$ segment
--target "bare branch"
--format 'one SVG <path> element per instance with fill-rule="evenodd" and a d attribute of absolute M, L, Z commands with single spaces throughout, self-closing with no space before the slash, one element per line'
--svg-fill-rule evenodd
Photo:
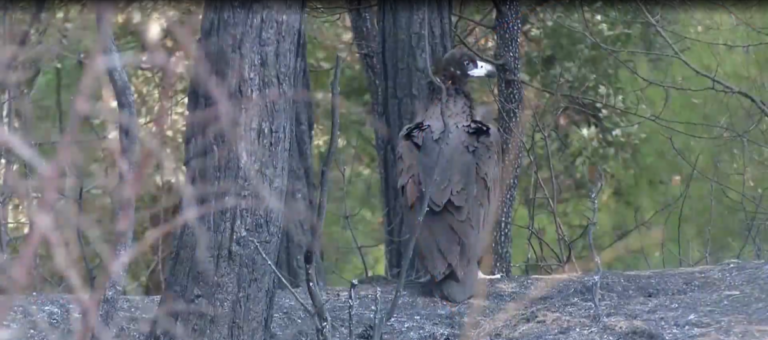
<path fill-rule="evenodd" d="M 602 170 L 598 167 L 596 175 L 596 183 L 594 186 L 590 195 L 590 201 L 592 205 L 592 215 L 589 221 L 588 232 L 588 237 L 590 248 L 592 253 L 593 259 L 597 266 L 597 272 L 594 279 L 593 284 L 592 296 L 595 309 L 596 318 L 599 322 L 603 316 L 599 304 L 600 284 L 602 272 L 602 267 L 601 260 L 593 241 L 593 232 L 597 225 L 598 207 L 598 198 L 603 186 L 604 177 Z"/>
<path fill-rule="evenodd" d="M 317 215 L 312 225 L 310 247 L 306 250 L 304 258 L 305 270 L 305 278 L 308 291 L 311 300 L 314 306 L 316 315 L 319 326 L 316 330 L 318 339 L 331 340 L 331 322 L 326 311 L 319 292 L 318 282 L 315 268 L 316 258 L 320 253 L 322 230 L 326 212 L 328 185 L 330 167 L 336 152 L 339 129 L 339 85 L 342 61 L 342 57 L 337 54 L 336 58 L 334 75 L 332 80 L 331 87 L 332 96 L 331 103 L 332 124 L 330 141 L 324 162 L 321 169 L 321 176 L 320 180 Z"/>
<path fill-rule="evenodd" d="M 351 235 L 354 246 L 357 251 L 364 269 L 364 277 L 369 277 L 369 272 L 365 256 L 362 250 L 364 247 L 359 244 L 358 240 L 353 227 L 350 220 L 352 216 L 349 212 L 347 198 L 347 183 L 346 166 L 339 169 L 342 179 L 343 205 L 344 222 Z M 354 161 L 354 153 L 352 158 Z"/>
<path fill-rule="evenodd" d="M 695 171 L 699 160 L 700 154 L 698 154 L 695 159 L 691 173 L 685 187 L 680 209 L 678 217 L 677 234 L 678 240 L 678 251 L 679 267 L 682 267 L 682 230 L 681 226 L 682 222 L 682 218 L 686 200 L 689 192 L 691 182 L 695 176 Z"/>
<path fill-rule="evenodd" d="M 479 26 L 490 30 L 494 29 L 494 25 L 484 23 L 473 19 L 463 15 L 459 13 L 452 13 L 452 15 L 459 18 L 467 21 L 472 23 L 477 26 Z"/>
<path fill-rule="evenodd" d="M 254 244 L 259 252 L 262 259 L 266 261 L 275 274 L 279 278 L 281 282 L 290 292 L 296 300 L 303 308 L 309 316 L 314 316 L 313 309 L 308 306 L 300 297 L 297 292 L 293 289 L 286 279 L 285 279 L 266 254 L 257 240 L 253 238 L 249 238 Z M 316 319 L 315 318 L 316 326 L 319 326 Z"/>
<path fill-rule="evenodd" d="M 760 99 L 756 96 L 748 92 L 741 90 L 730 84 L 716 77 L 716 76 L 707 74 L 691 63 L 682 53 L 667 35 L 665 31 L 649 13 L 643 4 L 638 1 L 638 6 L 641 8 L 647 19 L 654 27 L 664 40 L 674 52 L 677 59 L 684 63 L 687 67 L 698 75 L 707 79 L 742 97 L 746 98 L 751 102 L 766 116 L 768 116 L 768 106 Z"/>

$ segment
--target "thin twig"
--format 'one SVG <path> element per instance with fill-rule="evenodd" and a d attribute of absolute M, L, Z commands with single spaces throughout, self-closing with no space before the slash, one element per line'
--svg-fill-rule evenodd
<path fill-rule="evenodd" d="M 80 223 L 76 224 L 77 232 L 77 237 L 87 276 L 88 276 L 89 287 L 93 290 L 95 281 L 94 268 L 89 262 L 86 251 L 84 242 L 83 233 L 80 227 Z M 84 189 L 83 182 L 81 179 L 78 194 L 77 204 L 78 212 L 78 221 L 80 220 L 80 216 L 84 213 L 83 205 L 83 201 Z"/>
<path fill-rule="evenodd" d="M 688 195 L 690 189 L 690 185 L 692 181 L 695 176 L 695 172 L 700 155 L 699 153 L 695 160 L 692 171 L 688 180 L 685 187 L 680 209 L 678 216 L 677 233 L 679 267 L 682 267 L 682 245 L 681 241 L 682 237 L 682 228 L 681 228 L 683 213 L 685 205 L 686 199 Z"/>
<path fill-rule="evenodd" d="M 355 279 L 351 281 L 349 290 L 348 301 L 348 336 L 349 340 L 354 340 L 353 327 L 354 320 L 353 316 L 354 314 L 355 300 L 355 289 L 359 282 Z"/>
<path fill-rule="evenodd" d="M 494 29 L 494 25 L 481 22 L 468 17 L 463 15 L 464 14 L 456 13 L 452 13 L 452 15 L 457 17 L 458 18 L 465 20 L 474 24 L 474 25 L 482 27 L 488 29 Z"/>
<path fill-rule="evenodd" d="M 744 241 L 739 250 L 736 256 L 736 259 L 740 260 L 743 253 L 750 240 L 753 236 L 753 232 L 757 223 L 757 217 L 760 206 L 761 206 L 764 195 L 764 190 L 760 195 L 752 218 L 747 221 L 749 228 L 745 237 Z M 749 217 L 744 217 L 747 218 Z"/>
<path fill-rule="evenodd" d="M 558 193 L 556 174 L 552 160 L 551 148 L 549 144 L 548 131 L 545 132 L 536 114 L 533 114 L 534 122 L 541 133 L 544 144 L 544 150 L 546 150 L 547 159 L 550 173 L 550 178 L 552 189 L 552 197 L 550 198 L 545 187 L 544 192 L 547 197 L 547 201 L 550 206 L 551 212 L 556 226 L 556 230 L 558 238 L 558 248 L 562 256 L 565 255 L 562 247 L 563 243 L 567 244 L 571 243 L 569 241 L 557 212 L 557 191 Z M 540 185 L 544 185 L 540 177 L 539 178 Z M 569 258 L 565 258 L 564 261 L 569 261 Z M 537 170 L 536 172 L 537 176 L 539 176 Z"/>
<path fill-rule="evenodd" d="M 598 322 L 602 319 L 602 314 L 599 303 L 599 293 L 602 271 L 601 260 L 593 241 L 593 233 L 594 229 L 597 225 L 598 215 L 598 199 L 601 189 L 602 191 L 604 177 L 601 169 L 598 166 L 597 173 L 597 182 L 593 188 L 590 198 L 592 209 L 592 217 L 590 218 L 588 232 L 588 239 L 593 258 L 597 266 L 597 272 L 594 278 L 592 296 L 596 314 L 596 318 Z"/>
<path fill-rule="evenodd" d="M 287 288 L 297 301 L 310 316 L 314 315 L 313 311 L 301 298 L 298 294 L 292 287 L 272 262 L 263 250 L 257 240 L 253 238 L 249 238 L 255 245 L 261 256 L 263 260 L 265 260 L 272 270 L 283 284 Z"/>
<path fill-rule="evenodd" d="M 363 251 L 362 252 L 363 246 L 360 245 L 351 223 L 351 216 L 349 212 L 347 200 L 347 184 L 346 167 L 344 166 L 339 169 L 342 179 L 343 202 L 344 216 L 344 222 L 350 233 L 352 240 L 361 260 L 363 266 L 364 272 L 364 276 L 367 277 L 369 276 L 369 272 L 368 268 Z M 356 154 L 357 150 L 354 151 L 352 159 L 354 164 L 354 155 Z M 349 173 L 352 173 L 351 168 Z"/>
<path fill-rule="evenodd" d="M 304 254 L 305 272 L 305 280 L 310 298 L 315 309 L 315 313 L 317 320 L 316 332 L 318 339 L 331 340 L 330 328 L 331 324 L 330 317 L 326 311 L 319 292 L 318 282 L 315 268 L 316 258 L 320 253 L 322 230 L 327 208 L 327 201 L 328 183 L 330 167 L 337 147 L 337 143 L 339 128 L 339 85 L 342 61 L 342 57 L 337 53 L 334 74 L 331 85 L 332 98 L 331 103 L 332 126 L 331 131 L 331 136 L 328 148 L 321 171 L 317 216 L 311 228 L 312 239 L 310 240 L 311 244 Z"/>
<path fill-rule="evenodd" d="M 706 247 L 704 256 L 706 265 L 710 264 L 711 235 L 711 229 L 713 221 L 714 205 L 714 183 L 710 180 L 710 201 L 709 222 L 706 231 Z"/>
<path fill-rule="evenodd" d="M 696 74 L 709 80 L 714 84 L 717 84 L 730 91 L 752 102 L 761 112 L 764 116 L 768 116 L 768 105 L 759 98 L 724 81 L 719 79 L 713 75 L 710 75 L 701 70 L 689 61 L 687 59 L 668 36 L 665 32 L 665 29 L 660 26 L 657 21 L 653 18 L 640 1 L 637 1 L 639 6 L 642 10 L 648 20 L 667 44 L 673 51 L 676 59 L 680 61 Z"/>

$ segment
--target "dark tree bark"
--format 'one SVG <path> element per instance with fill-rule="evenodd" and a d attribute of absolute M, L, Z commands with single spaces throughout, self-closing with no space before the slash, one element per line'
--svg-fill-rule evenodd
<path fill-rule="evenodd" d="M 118 160 L 118 185 L 112 196 L 113 206 L 115 210 L 115 259 L 128 252 L 132 244 L 134 231 L 135 217 L 135 190 L 138 182 L 134 173 L 137 169 L 139 152 L 139 124 L 134 103 L 134 94 L 127 74 L 120 61 L 119 54 L 112 31 L 111 16 L 107 15 L 107 8 L 98 8 L 96 16 L 96 21 L 105 47 L 104 54 L 111 66 L 106 71 L 115 96 L 119 112 L 119 119 L 118 126 L 120 146 L 120 156 L 123 160 Z M 105 294 L 102 299 L 99 312 L 101 322 L 110 327 L 117 310 L 118 298 L 124 294 L 123 280 L 127 273 L 127 268 L 123 268 L 120 272 L 112 274 L 107 283 Z"/>
<path fill-rule="evenodd" d="M 297 91 L 296 76 L 300 58 L 300 41 L 303 34 L 303 1 L 242 2 L 206 1 L 202 18 L 200 43 L 195 76 L 189 90 L 187 129 L 185 140 L 187 179 L 197 191 L 193 201 L 184 196 L 182 214 L 204 207 L 214 212 L 200 211 L 200 217 L 185 226 L 178 234 L 166 281 L 166 291 L 161 300 L 160 311 L 171 308 L 169 322 L 160 317 L 149 334 L 150 339 L 268 339 L 275 291 L 275 276 L 266 259 L 261 257 L 257 247 L 261 248 L 272 263 L 276 261 L 284 214 L 292 213 L 282 209 L 286 194 Z M 183 303 L 181 311 L 170 304 Z"/>
<path fill-rule="evenodd" d="M 310 78 L 306 54 L 306 37 L 302 35 L 300 44 L 299 61 L 296 77 L 296 84 L 300 87 L 302 92 L 296 98 L 296 110 L 294 131 L 290 154 L 290 163 L 288 177 L 288 187 L 285 201 L 286 211 L 291 212 L 285 215 L 284 226 L 281 238 L 277 266 L 284 277 L 290 284 L 294 288 L 300 287 L 304 281 L 304 271 L 303 256 L 310 237 L 309 228 L 313 218 L 316 204 L 315 194 L 315 187 L 313 179 L 312 146 L 314 124 L 312 103 L 310 92 Z M 316 268 L 320 269 L 322 266 L 319 260 Z"/>
<path fill-rule="evenodd" d="M 363 65 L 371 100 L 371 117 L 374 122 L 375 143 L 379 162 L 379 170 L 382 177 L 384 167 L 382 161 L 383 157 L 384 143 L 387 137 L 386 129 L 384 125 L 385 120 L 384 113 L 380 104 L 383 91 L 382 86 L 382 65 L 376 21 L 375 7 L 372 0 L 348 0 L 347 3 L 354 43 L 357 50 L 358 57 Z M 387 208 L 386 200 L 383 205 Z M 382 184 L 382 194 L 384 192 Z M 366 276 L 370 273 L 366 272 Z"/>
<path fill-rule="evenodd" d="M 384 115 L 380 104 L 383 91 L 381 86 L 382 82 L 382 65 L 376 20 L 375 8 L 372 4 L 372 0 L 348 0 L 349 14 L 356 49 L 357 47 L 358 57 L 363 65 L 371 98 L 371 109 L 373 117 L 377 119 L 377 123 L 385 123 Z M 382 137 L 386 137 L 385 129 L 377 124 L 376 134 L 377 150 L 380 150 L 381 145 L 380 141 Z"/>
<path fill-rule="evenodd" d="M 497 227 L 494 232 L 493 251 L 494 255 L 493 268 L 493 274 L 511 275 L 511 246 L 512 214 L 515 201 L 523 150 L 521 141 L 523 128 L 521 119 L 523 92 L 519 77 L 520 68 L 519 39 L 521 28 L 520 9 L 518 0 L 493 0 L 496 12 L 496 58 L 505 61 L 498 68 L 498 92 L 500 124 L 503 140 L 502 154 L 504 174 L 502 178 L 505 187 L 501 209 L 501 214 Z"/>
<path fill-rule="evenodd" d="M 353 22 L 356 43 L 363 56 L 370 88 L 375 99 L 374 108 L 377 120 L 377 133 L 376 140 L 381 180 L 381 188 L 385 210 L 385 223 L 387 275 L 397 276 L 407 249 L 409 237 L 403 231 L 402 208 L 402 197 L 397 188 L 396 161 L 395 157 L 397 136 L 404 125 L 411 122 L 416 111 L 427 108 L 429 72 L 426 59 L 425 24 L 429 27 L 429 42 L 432 59 L 442 57 L 452 46 L 451 2 L 435 1 L 423 2 L 379 2 L 377 28 L 373 28 L 369 13 L 362 12 Z M 416 269 L 413 256 L 409 268 Z M 428 6 L 427 18 L 424 9 L 424 5 Z M 373 39 L 379 40 L 376 44 L 372 44 Z M 376 46 L 377 52 L 370 47 Z"/>

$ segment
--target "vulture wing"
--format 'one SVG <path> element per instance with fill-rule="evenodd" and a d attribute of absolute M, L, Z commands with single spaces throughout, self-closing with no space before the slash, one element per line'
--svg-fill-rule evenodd
<path fill-rule="evenodd" d="M 428 209 L 424 217 L 417 241 L 417 255 L 426 270 L 438 281 L 453 270 L 460 280 L 464 275 L 465 269 L 475 268 L 487 239 L 484 235 L 492 227 L 497 203 L 499 170 L 499 138 L 495 129 L 477 121 L 449 121 L 445 128 L 437 104 L 431 107 L 423 120 L 407 126 L 402 130 L 397 151 L 398 177 L 398 186 L 407 203 L 404 211 L 405 227 L 412 232 L 418 224 L 419 209 L 425 193 L 429 192 Z M 468 105 L 460 100 L 450 100 L 447 110 L 469 110 Z"/>

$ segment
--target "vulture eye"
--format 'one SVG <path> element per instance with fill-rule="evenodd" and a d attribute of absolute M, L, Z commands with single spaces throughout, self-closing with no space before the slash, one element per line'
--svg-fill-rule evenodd
<path fill-rule="evenodd" d="M 465 67 L 469 68 L 472 63 L 470 60 L 466 60 L 463 62 Z"/>

